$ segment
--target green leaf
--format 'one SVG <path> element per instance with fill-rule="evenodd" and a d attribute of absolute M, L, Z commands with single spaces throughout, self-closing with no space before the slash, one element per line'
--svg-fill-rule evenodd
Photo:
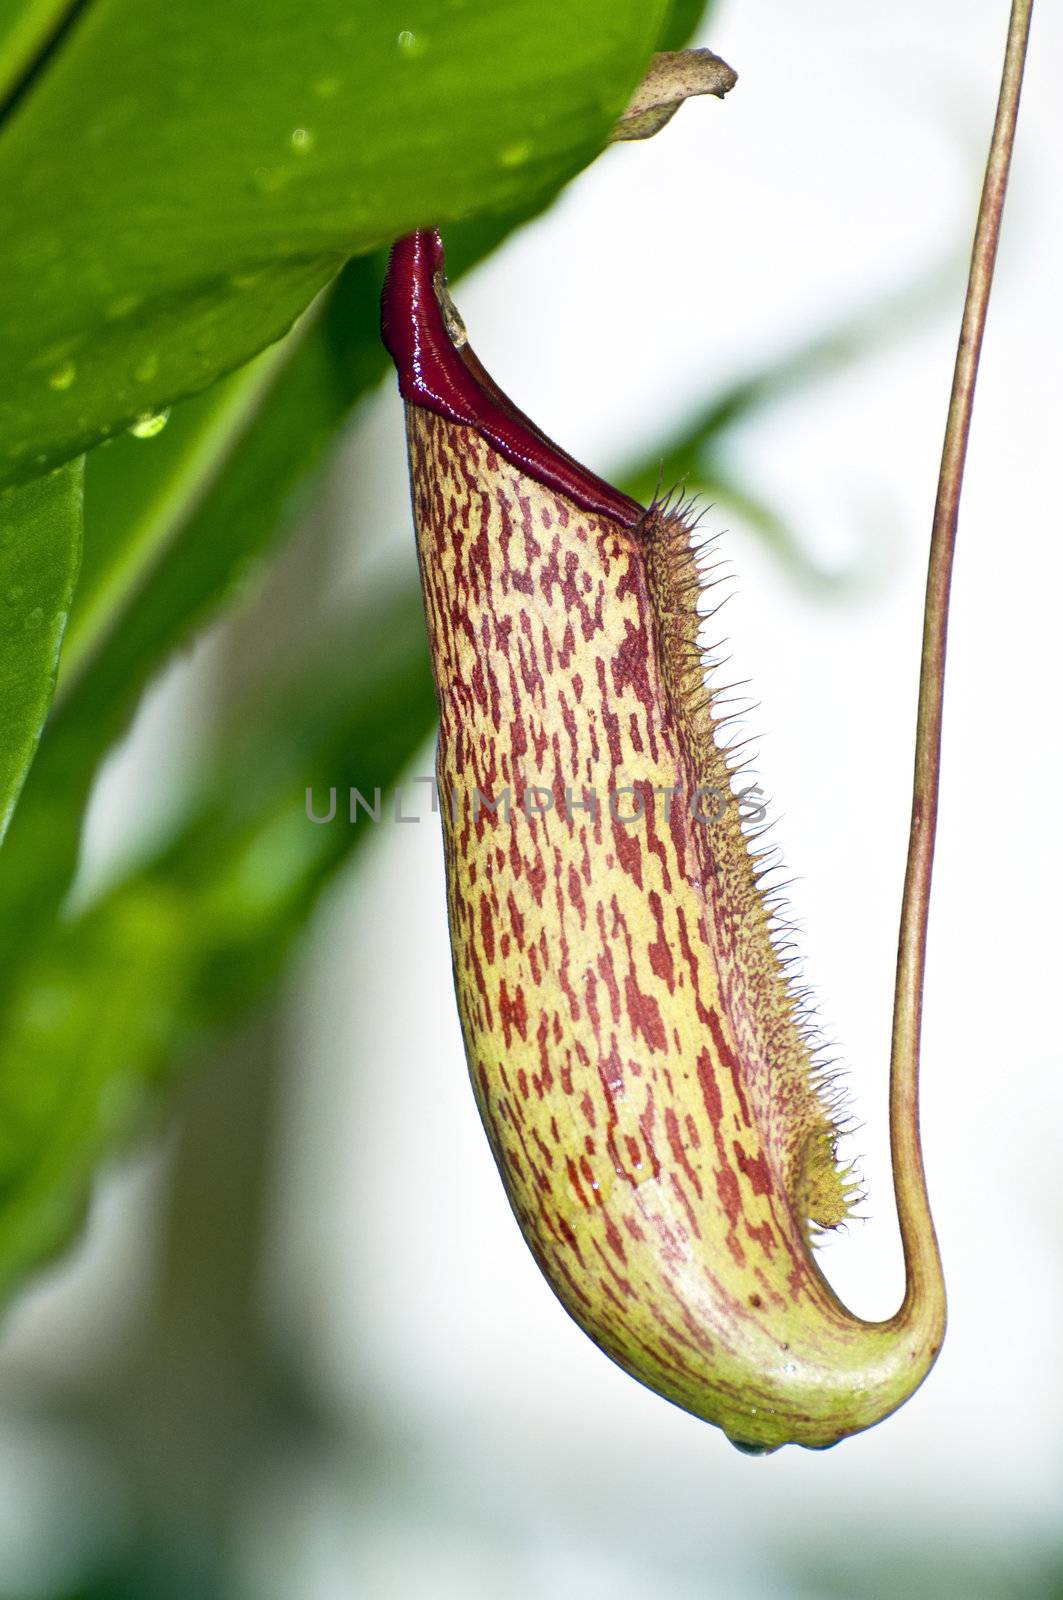
<path fill-rule="evenodd" d="M 413 593 L 350 617 L 299 686 L 282 686 L 236 718 L 199 804 L 169 849 L 73 922 L 58 922 L 20 971 L 0 1015 L 0 1293 L 65 1241 L 82 1212 L 97 1160 L 138 1126 L 179 1070 L 195 1060 L 218 1030 L 233 1026 L 266 991 L 321 891 L 369 832 L 370 823 L 347 821 L 347 791 L 352 784 L 366 794 L 393 784 L 434 724 L 435 706 L 417 594 Z M 317 826 L 306 814 L 307 785 L 323 804 L 328 787 L 339 790 L 335 821 Z"/>
<path fill-rule="evenodd" d="M 0 0 L 0 109 L 19 89 L 23 75 L 48 44 L 74 7 L 76 0 Z"/>
<path fill-rule="evenodd" d="M 34 483 L 0 494 L 0 837 L 2 841 L 37 747 L 53 694 L 59 653 L 77 575 L 82 533 L 82 464 L 79 460 Z"/>
<path fill-rule="evenodd" d="M 69 886 L 77 858 L 83 811 L 99 761 L 126 726 L 144 689 L 169 656 L 213 619 L 292 526 L 299 487 L 319 464 L 343 417 L 385 366 L 376 326 L 381 263 L 365 258 L 347 266 L 328 302 L 291 342 L 175 412 L 166 430 L 150 440 L 123 439 L 87 458 L 85 586 L 75 609 L 53 715 L 0 863 L 0 974 L 7 974 L 57 910 Z"/>
<path fill-rule="evenodd" d="M 162 432 L 147 440 L 123 436 L 88 457 L 86 549 L 52 719 L 14 823 L 14 846 L 0 860 L 0 985 L 7 980 L 59 908 L 75 871 L 84 809 L 99 762 L 124 729 L 145 687 L 173 652 L 212 620 L 289 532 L 335 433 L 357 399 L 384 373 L 387 361 L 378 335 L 378 300 L 385 259 L 373 256 L 349 262 L 328 295 L 279 348 L 176 409 Z M 528 215 L 523 211 L 496 218 L 480 218 L 448 229 L 448 263 L 454 278 L 478 262 Z"/>
<path fill-rule="evenodd" d="M 24 479 L 205 387 L 280 336 L 343 262 L 419 225 L 505 211 L 546 198 L 597 152 L 656 43 L 667 0 L 508 0 L 504 6 L 409 0 L 399 9 L 371 0 L 273 0 L 265 15 L 259 0 L 97 0 L 79 18 L 0 136 L 0 341 L 5 351 L 5 384 L 0 409 L 0 482 Z"/>
<path fill-rule="evenodd" d="M 669 15 L 658 44 L 659 50 L 672 50 L 679 49 L 686 45 L 713 9 L 712 0 L 672 0 Z"/>
<path fill-rule="evenodd" d="M 189 520 L 221 481 L 259 413 L 282 382 L 298 342 L 298 331 L 204 393 L 178 406 L 162 430 L 144 439 L 128 434 L 87 456 L 86 538 L 78 587 L 64 645 L 59 693 L 61 704 L 129 612 Z"/>
<path fill-rule="evenodd" d="M 56 703 L 43 745 L 14 822 L 14 847 L 0 858 L 0 986 L 59 908 L 75 871 L 84 809 L 99 761 L 124 730 L 144 689 L 172 653 L 211 621 L 288 534 L 333 437 L 356 401 L 384 372 L 387 362 L 378 334 L 378 300 L 385 259 L 373 256 L 349 262 L 328 295 L 279 348 L 176 409 L 164 430 L 151 439 L 120 438 L 88 457 L 86 551 L 64 650 Z M 528 215 L 521 212 L 456 225 L 447 231 L 448 263 L 454 278 L 477 263 Z"/>

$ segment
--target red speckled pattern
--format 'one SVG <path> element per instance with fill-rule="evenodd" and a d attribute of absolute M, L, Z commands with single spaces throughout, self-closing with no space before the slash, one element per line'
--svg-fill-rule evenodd
<path fill-rule="evenodd" d="M 441 721 L 438 764 L 457 993 L 474 1088 L 505 1184 L 527 1240 L 564 1305 L 611 1355 L 679 1403 L 705 1414 L 706 1395 L 732 1392 L 729 1368 L 748 1342 L 761 1346 L 771 1313 L 801 1305 L 834 1315 L 791 1198 L 803 1139 L 828 1127 L 772 947 L 730 788 L 723 818 L 709 826 L 692 818 L 686 798 L 701 784 L 729 785 L 726 764 L 712 740 L 696 698 L 701 664 L 689 654 L 690 607 L 683 607 L 673 630 L 655 595 L 689 554 L 684 524 L 653 512 L 631 531 L 522 476 L 475 430 L 411 407 L 409 427 L 415 517 Z M 609 796 L 619 796 L 618 816 L 644 815 L 629 827 L 610 815 Z"/>

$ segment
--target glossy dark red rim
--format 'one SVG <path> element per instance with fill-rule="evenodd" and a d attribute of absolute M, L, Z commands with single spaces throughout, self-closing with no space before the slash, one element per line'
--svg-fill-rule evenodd
<path fill-rule="evenodd" d="M 434 286 L 435 276 L 444 270 L 445 258 L 439 232 L 424 229 L 400 240 L 393 246 L 383 291 L 381 321 L 383 340 L 396 365 L 402 397 L 450 420 L 476 428 L 504 458 L 532 478 L 569 499 L 583 509 L 607 517 L 630 529 L 645 517 L 644 507 L 588 470 L 543 434 L 498 388 L 467 345 L 457 349 L 449 336 Z"/>

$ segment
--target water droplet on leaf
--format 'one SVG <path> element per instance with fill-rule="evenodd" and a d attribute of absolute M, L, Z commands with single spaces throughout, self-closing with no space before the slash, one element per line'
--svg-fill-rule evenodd
<path fill-rule="evenodd" d="M 140 439 L 148 439 L 156 437 L 165 427 L 170 415 L 168 408 L 155 413 L 146 413 L 139 417 L 131 426 L 129 431 L 133 437 Z"/>
<path fill-rule="evenodd" d="M 138 307 L 141 302 L 141 296 L 134 294 L 126 294 L 116 299 L 105 308 L 105 315 L 108 320 L 122 320 Z"/>
<path fill-rule="evenodd" d="M 290 176 L 290 172 L 284 167 L 267 167 L 263 166 L 255 169 L 249 181 L 252 191 L 261 195 L 276 193 L 286 184 Z"/>
<path fill-rule="evenodd" d="M 512 168 L 521 166 L 529 160 L 532 154 L 533 146 L 531 140 L 524 140 L 505 147 L 499 153 L 498 159 L 503 166 Z"/>
<path fill-rule="evenodd" d="M 62 392 L 69 389 L 76 382 L 77 372 L 76 364 L 72 361 L 66 361 L 48 376 L 48 384 L 54 390 Z"/>
<path fill-rule="evenodd" d="M 135 381 L 144 383 L 149 382 L 157 375 L 159 364 L 158 355 L 154 352 L 148 352 L 140 360 L 132 370 Z"/>
<path fill-rule="evenodd" d="M 414 59 L 423 55 L 428 47 L 427 41 L 410 30 L 404 30 L 397 35 L 397 45 L 400 52 L 406 59 Z"/>
<path fill-rule="evenodd" d="M 315 137 L 312 130 L 302 127 L 298 127 L 292 130 L 289 141 L 293 150 L 299 154 L 306 154 L 313 148 Z"/>

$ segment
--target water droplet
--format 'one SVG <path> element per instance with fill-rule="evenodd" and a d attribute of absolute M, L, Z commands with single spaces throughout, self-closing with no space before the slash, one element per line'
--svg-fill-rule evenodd
<path fill-rule="evenodd" d="M 402 30 L 397 37 L 397 45 L 400 52 L 406 59 L 415 59 L 423 55 L 429 46 L 423 36 L 419 36 L 410 30 Z"/>
<path fill-rule="evenodd" d="M 6 604 L 12 607 L 17 606 L 23 597 L 24 591 L 22 586 L 17 584 L 12 586 L 5 592 L 4 599 Z"/>
<path fill-rule="evenodd" d="M 764 1456 L 775 1452 L 781 1446 L 745 1441 L 726 1435 L 733 1447 L 741 1453 L 751 1456 Z"/>
<path fill-rule="evenodd" d="M 312 88 L 314 95 L 321 99 L 329 99 L 334 97 L 338 92 L 341 86 L 340 79 L 332 74 L 318 79 L 313 83 Z"/>
<path fill-rule="evenodd" d="M 165 427 L 171 413 L 168 408 L 155 413 L 146 413 L 142 415 L 131 425 L 129 432 L 138 439 L 148 439 L 156 437 Z"/>
<path fill-rule="evenodd" d="M 69 389 L 76 382 L 77 372 L 76 364 L 72 360 L 68 360 L 48 375 L 48 385 L 54 390 L 62 392 Z"/>
<path fill-rule="evenodd" d="M 122 320 L 130 314 L 140 305 L 142 297 L 136 294 L 126 294 L 116 299 L 105 308 L 105 315 L 108 320 Z"/>
<path fill-rule="evenodd" d="M 27 615 L 24 620 L 24 629 L 32 631 L 39 627 L 44 621 L 44 610 L 39 606 L 32 609 Z"/>
<path fill-rule="evenodd" d="M 292 148 L 297 154 L 306 154 L 312 149 L 315 142 L 315 136 L 311 129 L 303 127 L 298 127 L 292 130 L 289 141 Z"/>
<path fill-rule="evenodd" d="M 501 165 L 511 168 L 518 167 L 526 163 L 532 155 L 533 147 L 531 140 L 524 140 L 505 147 L 499 153 L 498 159 Z"/>
<path fill-rule="evenodd" d="M 267 167 L 263 166 L 255 169 L 249 181 L 252 191 L 261 195 L 276 193 L 286 184 L 290 176 L 289 170 L 284 167 Z"/>
<path fill-rule="evenodd" d="M 159 364 L 158 355 L 153 351 L 147 353 L 138 361 L 133 370 L 133 377 L 138 382 L 145 383 L 149 382 L 157 376 Z"/>

